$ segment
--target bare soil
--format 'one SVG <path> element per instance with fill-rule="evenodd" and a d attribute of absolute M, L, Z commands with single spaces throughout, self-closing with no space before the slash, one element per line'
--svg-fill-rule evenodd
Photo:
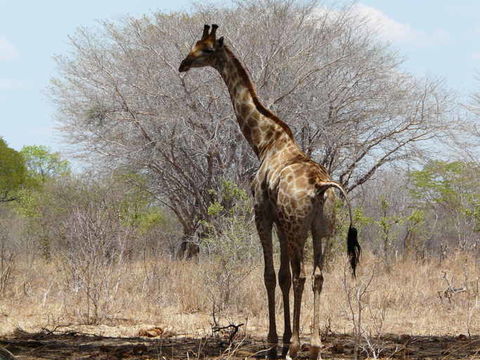
<path fill-rule="evenodd" d="M 155 339 L 139 337 L 124 338 L 97 336 L 72 332 L 66 333 L 50 333 L 46 332 L 36 333 L 17 332 L 11 335 L 0 338 L 0 345 L 12 352 L 20 360 L 59 359 L 92 359 L 107 360 L 128 359 L 233 359 L 264 358 L 267 345 L 263 339 L 238 335 L 236 339 L 229 345 L 228 339 L 219 337 L 197 338 L 182 337 L 160 338 Z M 432 336 L 386 335 L 376 340 L 373 348 L 382 349 L 378 358 L 409 359 L 480 359 L 480 336 L 469 337 L 462 335 L 454 337 L 448 336 Z M 327 359 L 353 359 L 353 342 L 351 336 L 340 334 L 331 334 L 323 340 L 322 358 Z M 304 344 L 299 358 L 308 358 L 308 345 Z M 368 354 L 364 353 L 362 357 L 366 358 Z"/>

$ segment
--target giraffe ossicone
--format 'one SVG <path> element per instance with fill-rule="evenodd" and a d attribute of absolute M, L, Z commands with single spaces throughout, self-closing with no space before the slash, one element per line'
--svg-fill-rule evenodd
<path fill-rule="evenodd" d="M 240 129 L 260 161 L 260 166 L 252 183 L 256 227 L 262 244 L 265 266 L 264 276 L 269 312 L 269 329 L 267 339 L 270 345 L 268 355 L 271 359 L 277 357 L 277 349 L 278 340 L 275 315 L 275 296 L 276 278 L 273 259 L 272 230 L 275 225 L 280 243 L 280 264 L 278 279 L 283 299 L 284 317 L 283 348 L 282 355 L 295 359 L 300 348 L 299 326 L 302 294 L 306 277 L 303 252 L 306 239 L 311 231 L 314 251 L 312 277 L 314 296 L 314 311 L 310 351 L 310 357 L 316 359 L 320 357 L 321 342 L 319 332 L 320 295 L 323 283 L 323 275 L 322 271 L 326 249 L 321 247 L 323 242 L 328 247 L 335 228 L 335 197 L 333 189 L 338 189 L 346 200 L 349 209 L 350 225 L 347 240 L 347 250 L 353 274 L 359 261 L 360 246 L 357 240 L 357 230 L 353 227 L 351 209 L 345 190 L 339 183 L 332 181 L 326 169 L 307 156 L 296 143 L 291 129 L 260 102 L 247 71 L 224 42 L 223 37 L 216 39 L 218 25 L 204 25 L 202 37 L 194 45 L 179 67 L 180 72 L 188 71 L 192 68 L 209 66 L 215 68 L 226 83 Z M 289 295 L 292 284 L 294 293 L 293 330 L 291 325 Z"/>

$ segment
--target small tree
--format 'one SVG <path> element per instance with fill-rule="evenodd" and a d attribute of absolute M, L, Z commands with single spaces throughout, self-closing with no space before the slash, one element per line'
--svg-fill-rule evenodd
<path fill-rule="evenodd" d="M 79 295 L 80 302 L 78 314 L 82 320 L 89 324 L 96 323 L 110 314 L 110 308 L 121 284 L 124 279 L 123 265 L 134 234 L 131 228 L 121 224 L 119 210 L 107 201 L 97 203 L 89 203 L 84 207 L 75 205 L 70 214 L 61 225 L 64 229 L 66 246 L 63 250 L 64 259 L 62 266 L 68 276 L 66 283 L 70 290 Z"/>
<path fill-rule="evenodd" d="M 214 199 L 209 207 L 210 221 L 201 223 L 206 234 L 202 242 L 203 247 L 208 255 L 205 260 L 213 263 L 215 270 L 208 275 L 208 285 L 211 290 L 213 305 L 225 306 L 229 301 L 232 294 L 238 286 L 250 273 L 258 263 L 261 253 L 260 245 L 258 241 L 253 218 L 251 202 L 247 196 L 246 192 L 230 181 L 224 180 L 220 192 L 211 193 Z"/>
<path fill-rule="evenodd" d="M 479 239 L 478 233 L 480 226 L 480 168 L 477 163 L 456 161 L 452 162 L 432 161 L 421 170 L 411 172 L 412 186 L 411 191 L 417 207 L 428 213 L 429 231 L 433 240 L 430 245 L 437 243 L 444 245 L 452 245 L 456 247 L 468 247 L 475 246 Z"/>
<path fill-rule="evenodd" d="M 395 232 L 397 226 L 401 223 L 402 219 L 400 215 L 395 213 L 395 209 L 392 209 L 391 205 L 385 197 L 380 197 L 380 205 L 381 217 L 375 222 L 379 229 L 379 234 L 381 239 L 382 245 L 383 255 L 383 259 L 388 269 L 390 266 L 393 246 L 393 239 L 397 238 Z"/>
<path fill-rule="evenodd" d="M 9 231 L 5 225 L 4 221 L 0 221 L 0 298 L 4 296 L 7 289 L 11 282 L 15 264 L 15 260 L 16 254 L 8 240 L 9 235 Z"/>
<path fill-rule="evenodd" d="M 66 210 L 61 207 L 62 199 L 52 193 L 52 189 L 58 189 L 58 185 L 68 178 L 70 174 L 70 166 L 68 161 L 61 158 L 59 153 L 52 152 L 45 146 L 38 146 L 24 146 L 20 152 L 21 157 L 25 164 L 26 172 L 24 185 L 21 190 L 17 192 L 18 201 L 13 208 L 26 222 L 24 230 L 25 234 L 25 239 L 33 240 L 33 244 L 22 244 L 32 248 L 40 248 L 43 256 L 46 258 L 50 258 L 51 244 L 57 238 L 53 235 L 58 230 L 55 225 L 56 224 L 49 221 L 56 218 L 60 221 L 63 216 L 62 211 Z M 46 213 L 52 214 L 52 219 L 46 217 Z"/>
<path fill-rule="evenodd" d="M 27 171 L 24 160 L 21 154 L 8 146 L 6 142 L 0 137 L 0 202 L 7 202 L 17 200 L 17 191 L 26 183 Z"/>
<path fill-rule="evenodd" d="M 62 158 L 58 152 L 52 152 L 48 147 L 40 145 L 31 145 L 29 146 L 24 146 L 20 152 L 24 158 L 30 183 L 34 186 L 41 185 L 51 179 L 70 174 L 70 165 L 68 161 Z"/>
<path fill-rule="evenodd" d="M 426 219 L 426 215 L 424 210 L 414 208 L 408 216 L 407 214 L 405 221 L 406 229 L 405 234 L 403 240 L 403 244 L 404 258 L 407 258 L 414 254 L 418 255 L 423 254 L 424 250 L 424 243 L 426 238 L 427 238 L 425 229 L 426 227 L 425 221 Z"/>

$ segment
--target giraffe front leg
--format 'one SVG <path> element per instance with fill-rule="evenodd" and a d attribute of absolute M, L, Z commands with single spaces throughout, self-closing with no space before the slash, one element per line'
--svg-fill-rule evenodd
<path fill-rule="evenodd" d="M 268 359 L 275 359 L 277 355 L 278 336 L 277 335 L 275 313 L 275 295 L 276 279 L 273 260 L 272 233 L 272 221 L 264 214 L 256 211 L 255 218 L 257 229 L 261 242 L 263 250 L 265 267 L 264 272 L 264 280 L 267 294 L 269 317 L 269 329 L 267 339 L 269 347 L 267 354 Z"/>

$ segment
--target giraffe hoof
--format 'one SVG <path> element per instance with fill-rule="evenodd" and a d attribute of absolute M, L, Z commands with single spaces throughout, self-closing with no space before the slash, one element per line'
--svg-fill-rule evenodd
<path fill-rule="evenodd" d="M 299 341 L 293 341 L 290 345 L 286 356 L 286 360 L 293 360 L 297 358 L 297 355 L 300 348 L 300 344 Z"/>
<path fill-rule="evenodd" d="M 321 360 L 320 347 L 321 346 L 311 346 L 309 350 L 310 350 L 310 353 L 309 358 L 312 360 Z"/>
<path fill-rule="evenodd" d="M 277 351 L 276 346 L 267 350 L 267 359 L 276 359 L 278 358 L 277 353 Z"/>

